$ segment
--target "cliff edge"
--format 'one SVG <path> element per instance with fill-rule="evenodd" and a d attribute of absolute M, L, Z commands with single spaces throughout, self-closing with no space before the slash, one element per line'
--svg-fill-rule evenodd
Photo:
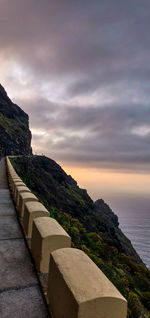
<path fill-rule="evenodd" d="M 31 133 L 29 129 L 29 118 L 27 114 L 18 106 L 11 101 L 1 84 L 0 86 L 0 158 L 1 156 L 10 155 L 20 155 L 24 154 L 27 155 L 32 153 L 31 146 Z"/>

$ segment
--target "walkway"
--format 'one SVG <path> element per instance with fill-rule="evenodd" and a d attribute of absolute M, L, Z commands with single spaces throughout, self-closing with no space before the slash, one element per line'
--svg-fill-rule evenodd
<path fill-rule="evenodd" d="M 5 163 L 4 158 L 0 162 L 0 318 L 44 318 L 49 317 L 36 274 L 26 245 L 19 225 L 17 220 L 16 213 L 9 191 L 6 178 Z"/>

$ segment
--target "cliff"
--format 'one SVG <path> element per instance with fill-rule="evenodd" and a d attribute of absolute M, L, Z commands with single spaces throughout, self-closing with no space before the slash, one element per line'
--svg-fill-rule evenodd
<path fill-rule="evenodd" d="M 37 196 L 50 212 L 51 217 L 54 217 L 64 228 L 72 238 L 72 246 L 81 249 L 85 251 L 119 290 L 128 301 L 129 306 L 128 313 L 130 318 L 149 317 L 150 303 L 150 272 L 143 263 L 126 236 L 122 232 L 119 227 L 118 218 L 106 203 L 101 199 L 95 202 L 90 198 L 86 190 L 79 188 L 76 181 L 66 174 L 60 166 L 54 161 L 44 156 L 21 156 L 23 157 L 14 158 L 12 162 L 17 172 L 27 185 Z"/>
<path fill-rule="evenodd" d="M 7 94 L 3 87 L 0 84 L 0 156 L 11 155 L 31 154 L 31 133 L 29 129 L 29 119 L 27 114 L 18 106 L 11 101 L 7 95 Z"/>
<path fill-rule="evenodd" d="M 118 218 L 109 207 L 102 199 L 97 201 L 94 203 L 85 189 L 79 188 L 76 181 L 72 177 L 67 175 L 61 167 L 54 161 L 44 156 L 32 156 L 30 157 L 20 157 L 13 160 L 18 173 L 25 181 L 35 194 L 39 196 L 42 201 L 47 203 L 50 210 L 56 209 L 60 211 L 69 213 L 71 217 L 76 218 L 82 223 L 88 232 L 93 232 L 100 233 L 105 242 L 117 248 L 121 252 L 125 252 L 128 256 L 132 256 L 138 263 L 142 263 L 140 258 L 127 238 L 119 228 Z"/>

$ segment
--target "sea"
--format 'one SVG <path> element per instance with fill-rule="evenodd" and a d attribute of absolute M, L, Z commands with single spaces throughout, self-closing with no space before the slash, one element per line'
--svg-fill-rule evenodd
<path fill-rule="evenodd" d="M 120 227 L 126 236 L 131 240 L 132 244 L 139 255 L 148 268 L 150 268 L 150 217 L 149 219 L 146 215 L 141 218 L 142 217 L 138 217 L 137 216 L 136 221 L 134 217 L 127 218 L 129 217 L 120 217 L 119 219 L 120 223 Z"/>
<path fill-rule="evenodd" d="M 143 196 L 133 197 L 128 196 L 120 198 L 116 199 L 117 198 L 111 200 L 110 205 L 112 209 L 118 217 L 121 229 L 126 236 L 130 239 L 133 246 L 147 267 L 150 268 L 150 196 Z"/>

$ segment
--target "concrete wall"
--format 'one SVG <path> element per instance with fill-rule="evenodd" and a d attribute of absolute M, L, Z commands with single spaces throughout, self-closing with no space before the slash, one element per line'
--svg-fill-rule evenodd
<path fill-rule="evenodd" d="M 8 175 L 8 179 L 14 203 L 30 249 L 33 257 L 50 311 L 53 318 L 127 318 L 127 303 L 125 299 L 115 287 L 107 278 L 91 259 L 82 251 L 71 247 L 71 239 L 64 229 L 59 225 L 57 221 L 49 217 L 49 213 L 46 209 L 30 191 L 25 185 L 22 185 L 22 181 L 17 174 L 10 162 L 8 157 L 6 157 L 6 162 Z"/>

